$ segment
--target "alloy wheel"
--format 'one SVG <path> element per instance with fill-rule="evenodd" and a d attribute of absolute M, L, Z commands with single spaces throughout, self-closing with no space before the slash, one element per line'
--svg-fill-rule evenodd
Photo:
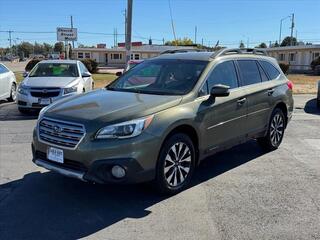
<path fill-rule="evenodd" d="M 278 146 L 280 143 L 282 139 L 284 131 L 284 121 L 283 117 L 279 114 L 277 113 L 273 118 L 270 127 L 270 139 L 273 146 Z"/>
<path fill-rule="evenodd" d="M 16 99 L 16 94 L 17 96 L 16 91 L 16 85 L 13 84 L 11 88 L 11 97 L 14 102 Z"/>
<path fill-rule="evenodd" d="M 176 187 L 180 185 L 185 181 L 189 174 L 191 167 L 192 160 L 191 157 L 191 153 L 190 149 L 186 144 L 182 142 L 178 142 L 173 145 L 169 150 L 167 154 L 165 159 L 164 170 L 164 175 L 167 183 L 172 187 Z"/>

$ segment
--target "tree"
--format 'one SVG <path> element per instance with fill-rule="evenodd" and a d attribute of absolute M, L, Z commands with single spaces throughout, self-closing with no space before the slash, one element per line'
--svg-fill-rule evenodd
<path fill-rule="evenodd" d="M 186 37 L 182 39 L 180 38 L 176 40 L 168 41 L 164 44 L 166 45 L 173 46 L 180 46 L 193 45 L 193 41 L 189 38 Z"/>
<path fill-rule="evenodd" d="M 46 55 L 52 52 L 53 50 L 53 46 L 52 45 L 47 43 L 43 43 L 43 45 L 44 51 Z"/>
<path fill-rule="evenodd" d="M 33 45 L 31 43 L 27 42 L 24 42 L 20 43 L 17 47 L 18 55 L 21 57 L 29 57 L 30 54 L 33 53 Z"/>
<path fill-rule="evenodd" d="M 281 46 L 291 46 L 291 38 L 290 36 L 286 36 L 288 37 L 285 37 L 281 44 Z M 297 45 L 297 39 L 294 37 L 292 37 L 292 43 L 293 46 Z"/>
<path fill-rule="evenodd" d="M 243 42 L 241 40 L 239 47 L 239 48 L 243 49 L 241 48 L 245 48 L 245 46 Z"/>
<path fill-rule="evenodd" d="M 267 48 L 267 44 L 263 42 L 264 43 L 262 43 L 255 47 L 260 48 Z"/>
<path fill-rule="evenodd" d="M 54 52 L 59 52 L 60 53 L 64 52 L 64 43 L 62 42 L 57 42 L 56 44 L 55 42 L 54 48 Z"/>
<path fill-rule="evenodd" d="M 44 49 L 43 45 L 36 42 L 35 41 L 34 48 L 34 53 L 37 54 L 44 54 Z"/>
<path fill-rule="evenodd" d="M 279 43 L 277 41 L 274 43 L 274 47 L 279 47 Z"/>

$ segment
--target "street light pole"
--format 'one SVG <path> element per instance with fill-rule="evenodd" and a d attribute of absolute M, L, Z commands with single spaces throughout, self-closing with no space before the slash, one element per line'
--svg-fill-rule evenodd
<path fill-rule="evenodd" d="M 126 65 L 127 65 L 130 59 L 131 53 L 131 40 L 132 22 L 132 8 L 133 0 L 126 0 L 128 1 L 127 4 L 126 21 L 126 37 L 125 41 L 126 55 Z"/>
<path fill-rule="evenodd" d="M 279 45 L 281 45 L 281 43 L 282 35 L 281 37 L 282 31 L 282 22 L 287 19 L 290 18 L 291 18 L 291 16 L 287 16 L 287 17 L 281 19 L 280 22 L 280 28 L 279 41 Z"/>

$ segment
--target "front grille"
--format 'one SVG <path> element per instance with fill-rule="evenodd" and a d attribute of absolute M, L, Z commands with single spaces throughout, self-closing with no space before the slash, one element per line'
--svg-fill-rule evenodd
<path fill-rule="evenodd" d="M 87 171 L 87 167 L 85 167 L 85 165 L 79 162 L 67 159 L 64 159 L 64 163 L 59 163 L 51 161 L 47 159 L 46 153 L 41 152 L 36 150 L 35 157 L 53 165 L 60 167 L 68 168 L 68 169 L 80 171 L 85 172 Z"/>
<path fill-rule="evenodd" d="M 84 136 L 85 134 L 85 130 L 84 126 L 80 124 L 62 121 L 51 119 L 43 118 L 39 123 L 38 131 L 40 139 L 45 142 L 53 144 L 59 146 L 69 148 L 75 148 Z"/>
<path fill-rule="evenodd" d="M 61 90 L 59 89 L 61 88 L 32 88 L 30 91 L 31 96 L 41 98 L 50 98 L 59 96 Z"/>

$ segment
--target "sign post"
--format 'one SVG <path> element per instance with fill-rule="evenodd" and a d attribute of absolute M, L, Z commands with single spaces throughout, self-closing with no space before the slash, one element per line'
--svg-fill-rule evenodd
<path fill-rule="evenodd" d="M 65 54 L 66 54 L 65 58 L 68 59 L 69 59 L 70 56 L 68 56 L 69 54 L 68 45 L 68 41 L 77 41 L 77 28 L 68 28 L 58 27 L 57 30 L 57 41 L 61 41 L 65 43 Z"/>

